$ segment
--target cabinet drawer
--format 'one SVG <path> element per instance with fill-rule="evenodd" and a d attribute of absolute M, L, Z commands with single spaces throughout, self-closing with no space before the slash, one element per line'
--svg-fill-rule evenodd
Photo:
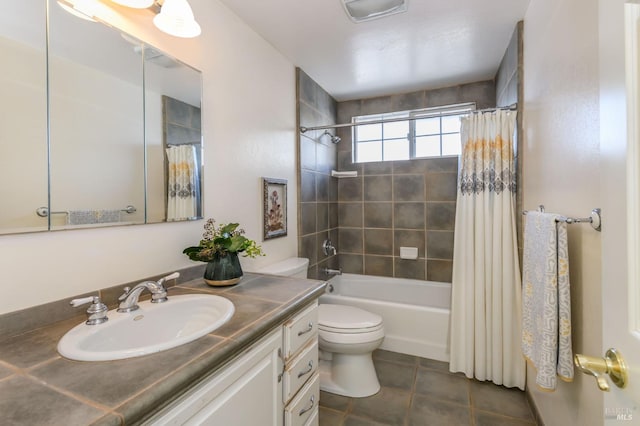
<path fill-rule="evenodd" d="M 319 407 L 315 407 L 317 408 L 314 408 L 313 413 L 304 426 L 319 426 Z"/>
<path fill-rule="evenodd" d="M 311 421 L 313 425 L 313 418 L 318 409 L 319 399 L 319 375 L 316 373 L 308 382 L 298 394 L 285 409 L 285 423 L 284 421 L 285 426 L 305 426 Z"/>
<path fill-rule="evenodd" d="M 317 339 L 309 343 L 296 358 L 287 365 L 283 375 L 283 399 L 285 403 L 290 400 L 310 377 L 317 371 L 318 365 L 318 343 Z"/>
<path fill-rule="evenodd" d="M 318 315 L 317 302 L 316 302 L 284 324 L 284 359 L 287 360 L 293 357 L 308 342 L 317 337 L 318 329 Z"/>

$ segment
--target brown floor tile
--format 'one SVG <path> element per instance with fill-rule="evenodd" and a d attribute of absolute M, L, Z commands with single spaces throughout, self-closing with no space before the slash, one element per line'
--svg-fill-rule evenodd
<path fill-rule="evenodd" d="M 413 387 L 416 369 L 415 365 L 408 365 L 400 364 L 379 360 L 375 360 L 374 363 L 378 378 L 380 382 L 381 386 L 395 388 L 411 392 Z"/>
<path fill-rule="evenodd" d="M 430 359 L 423 358 L 419 358 L 419 366 L 422 367 L 431 369 L 443 372 L 449 373 L 449 363 Z"/>
<path fill-rule="evenodd" d="M 470 410 L 468 407 L 461 405 L 435 399 L 429 396 L 421 395 L 414 395 L 411 408 L 409 412 L 408 421 L 408 426 L 453 426 L 451 425 L 462 426 L 471 425 Z"/>
<path fill-rule="evenodd" d="M 347 416 L 342 426 L 390 426 L 386 423 L 379 423 L 371 420 L 350 415 L 351 416 Z"/>
<path fill-rule="evenodd" d="M 473 413 L 476 426 L 535 426 L 534 420 L 528 421 L 511 417 L 503 416 L 496 414 L 491 413 L 478 410 L 473 410 Z"/>
<path fill-rule="evenodd" d="M 320 407 L 319 412 L 319 426 L 341 426 L 343 423 L 345 414 L 337 411 Z"/>
<path fill-rule="evenodd" d="M 416 378 L 416 384 L 415 391 L 416 393 L 446 401 L 452 402 L 467 406 L 470 404 L 469 397 L 469 380 L 455 375 L 422 368 L 419 368 Z"/>
<path fill-rule="evenodd" d="M 490 382 L 480 382 L 472 379 L 471 384 L 471 403 L 474 408 L 495 413 L 518 418 L 530 421 L 535 421 L 524 392 L 514 388 L 506 388 L 502 386 L 498 386 Z"/>
<path fill-rule="evenodd" d="M 404 364 L 415 365 L 418 358 L 414 356 L 410 355 L 393 352 L 380 349 L 373 352 L 373 360 L 381 360 L 398 363 Z"/>
<path fill-rule="evenodd" d="M 347 411 L 352 398 L 334 394 L 328 392 L 320 391 L 320 406 L 343 412 Z"/>
<path fill-rule="evenodd" d="M 357 416 L 391 425 L 403 425 L 410 400 L 411 393 L 390 388 L 383 387 L 376 395 L 366 398 L 357 398 L 352 401 L 352 414 Z"/>

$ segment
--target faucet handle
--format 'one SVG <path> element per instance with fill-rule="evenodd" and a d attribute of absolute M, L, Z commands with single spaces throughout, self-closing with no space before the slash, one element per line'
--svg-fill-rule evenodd
<path fill-rule="evenodd" d="M 107 313 L 108 309 L 106 305 L 102 302 L 99 296 L 87 296 L 89 297 L 74 299 L 70 301 L 70 305 L 74 307 L 78 307 L 88 303 L 92 303 L 86 311 L 87 317 L 86 325 L 95 325 L 103 323 L 108 321 Z"/>
<path fill-rule="evenodd" d="M 130 289 L 130 287 L 126 286 L 128 287 L 124 287 L 123 291 L 124 291 L 122 295 L 120 297 L 119 295 L 118 301 L 122 301 L 126 299 L 129 293 Z"/>

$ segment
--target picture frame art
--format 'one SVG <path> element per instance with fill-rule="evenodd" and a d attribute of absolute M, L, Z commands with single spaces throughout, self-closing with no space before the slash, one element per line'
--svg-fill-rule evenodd
<path fill-rule="evenodd" d="M 287 180 L 263 177 L 263 236 L 264 240 L 286 236 L 287 234 Z"/>

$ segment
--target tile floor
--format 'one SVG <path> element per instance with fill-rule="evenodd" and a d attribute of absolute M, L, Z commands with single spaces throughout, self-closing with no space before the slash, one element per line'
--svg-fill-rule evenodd
<path fill-rule="evenodd" d="M 468 379 L 462 375 L 449 373 L 447 363 L 386 351 L 379 350 L 374 353 L 374 361 L 381 385 L 380 393 L 367 398 L 350 398 L 322 392 L 320 398 L 320 426 L 417 426 L 421 425 L 438 426 L 454 426 L 458 425 L 481 426 L 536 426 L 535 421 L 524 392 L 495 385 L 489 382 L 481 382 Z"/>

